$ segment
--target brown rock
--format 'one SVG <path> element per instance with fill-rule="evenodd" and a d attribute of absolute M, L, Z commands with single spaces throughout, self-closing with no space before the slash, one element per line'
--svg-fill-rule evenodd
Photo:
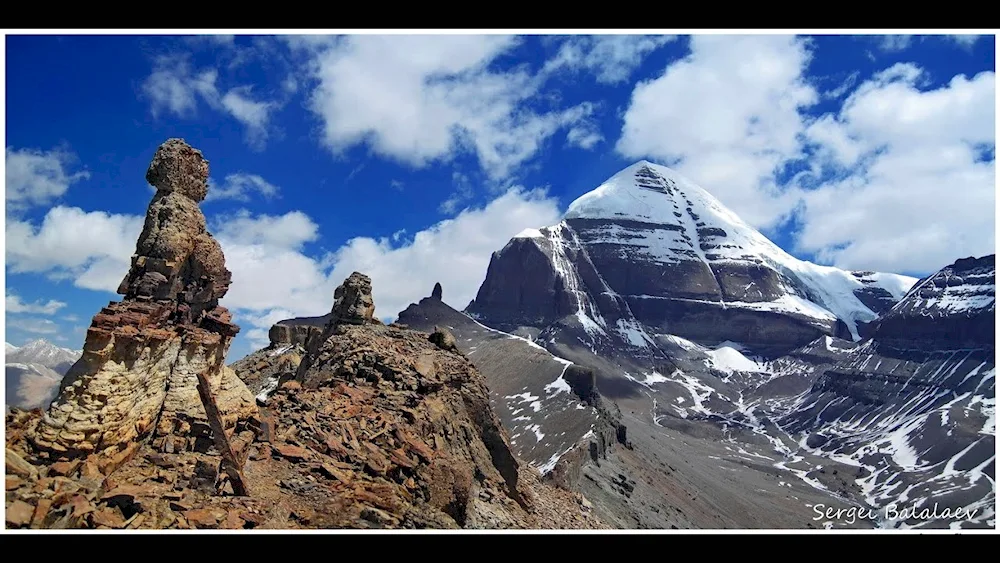
<path fill-rule="evenodd" d="M 98 464 L 93 460 L 89 458 L 84 461 L 80 470 L 80 477 L 84 479 L 91 479 L 99 481 L 103 481 L 105 475 L 99 471 Z"/>
<path fill-rule="evenodd" d="M 72 461 L 62 461 L 54 463 L 49 466 L 49 475 L 69 476 L 74 473 L 81 464 L 80 460 L 74 460 Z"/>
<path fill-rule="evenodd" d="M 177 501 L 171 501 L 168 505 L 170 509 L 174 511 L 183 512 L 191 510 L 191 505 Z"/>
<path fill-rule="evenodd" d="M 208 186 L 207 182 L 209 174 L 208 162 L 198 150 L 190 146 L 181 139 L 174 138 L 166 141 L 158 148 L 146 173 L 146 180 L 159 191 L 168 193 L 176 191 L 197 202 L 204 200 L 207 194 Z"/>
<path fill-rule="evenodd" d="M 371 293 L 371 279 L 367 276 L 358 272 L 353 272 L 334 292 L 334 305 L 331 312 L 339 323 L 358 324 L 371 323 L 375 308 Z"/>
<path fill-rule="evenodd" d="M 440 348 L 449 351 L 457 351 L 457 341 L 451 332 L 446 328 L 438 326 L 435 326 L 433 331 L 430 335 L 429 340 Z"/>
<path fill-rule="evenodd" d="M 16 452 L 7 447 L 5 454 L 5 473 L 12 474 L 25 478 L 33 480 L 38 477 L 38 472 L 36 468 L 25 460 Z"/>
<path fill-rule="evenodd" d="M 53 504 L 53 501 L 49 499 L 39 499 L 34 509 L 31 521 L 31 528 L 39 528 L 41 527 Z"/>
<path fill-rule="evenodd" d="M 23 527 L 28 525 L 31 521 L 34 510 L 33 506 L 21 500 L 16 500 L 6 507 L 5 516 L 6 525 L 13 527 Z"/>
<path fill-rule="evenodd" d="M 20 487 L 24 482 L 21 478 L 15 475 L 5 475 L 5 490 L 8 491 L 14 490 Z"/>
<path fill-rule="evenodd" d="M 107 508 L 103 508 L 93 512 L 90 516 L 92 524 L 96 527 L 104 526 L 109 528 L 116 529 L 123 527 L 125 522 L 121 514 L 117 509 Z"/>
<path fill-rule="evenodd" d="M 235 510 L 229 510 L 225 520 L 221 527 L 224 529 L 242 529 L 244 525 L 244 520 L 240 516 L 239 512 Z"/>
<path fill-rule="evenodd" d="M 277 454 L 290 460 L 290 461 L 297 462 L 309 459 L 311 456 L 309 451 L 303 448 L 287 444 L 280 444 L 273 448 Z"/>
<path fill-rule="evenodd" d="M 390 452 L 390 460 L 397 465 L 410 469 L 416 467 L 417 463 L 408 457 L 405 451 L 400 448 Z"/>
<path fill-rule="evenodd" d="M 77 494 L 72 497 L 69 503 L 72 508 L 72 516 L 77 517 L 81 517 L 86 514 L 95 510 L 94 505 L 83 495 Z"/>
<path fill-rule="evenodd" d="M 190 509 L 183 515 L 189 523 L 198 528 L 217 528 L 219 520 L 227 516 L 227 512 L 217 508 Z"/>
<path fill-rule="evenodd" d="M 351 482 L 350 473 L 339 470 L 330 464 L 324 462 L 320 467 L 325 474 L 346 484 Z"/>
<path fill-rule="evenodd" d="M 205 413 L 196 389 L 196 373 L 207 377 L 225 425 L 229 428 L 256 415 L 257 409 L 251 392 L 223 361 L 232 338 L 239 330 L 228 311 L 217 303 L 227 292 L 231 279 L 220 244 L 206 231 L 205 217 L 197 205 L 207 194 L 208 164 L 200 153 L 179 139 L 170 139 L 158 149 L 147 172 L 147 180 L 158 189 L 150 203 L 129 271 L 118 288 L 125 300 L 105 306 L 93 319 L 81 359 L 72 367 L 65 385 L 29 438 L 39 449 L 67 454 L 64 458 L 77 458 L 97 453 L 98 467 L 107 474 L 129 460 L 136 447 L 154 433 L 158 449 L 180 451 L 188 432 L 196 428 L 191 422 L 205 420 Z M 54 470 L 69 476 L 69 466 Z"/>

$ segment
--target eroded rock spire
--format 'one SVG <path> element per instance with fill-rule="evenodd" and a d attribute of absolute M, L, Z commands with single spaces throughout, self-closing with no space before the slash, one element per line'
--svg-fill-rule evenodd
<path fill-rule="evenodd" d="M 179 139 L 170 139 L 158 148 L 145 177 L 157 190 L 148 208 L 131 266 L 118 291 L 125 298 L 102 309 L 94 318 L 87 334 L 82 358 L 66 373 L 60 393 L 30 438 L 38 448 L 60 458 L 94 454 L 111 470 L 137 448 L 141 439 L 155 434 L 154 446 L 169 451 L 194 448 L 195 425 L 204 433 L 205 413 L 197 392 L 197 373 L 206 373 L 225 423 L 229 428 L 258 414 L 253 397 L 224 361 L 232 337 L 239 331 L 227 310 L 217 304 L 227 291 L 231 280 L 220 245 L 207 231 L 205 219 L 197 204 L 207 196 L 208 163 L 200 152 Z"/>

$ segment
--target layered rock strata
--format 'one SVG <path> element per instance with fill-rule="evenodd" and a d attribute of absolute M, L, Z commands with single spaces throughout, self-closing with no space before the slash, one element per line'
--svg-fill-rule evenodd
<path fill-rule="evenodd" d="M 130 269 L 117 291 L 125 297 L 121 302 L 111 302 L 93 318 L 80 360 L 65 374 L 59 394 L 29 437 L 34 446 L 55 457 L 74 457 L 95 453 L 117 464 L 135 450 L 140 439 L 155 434 L 157 447 L 169 451 L 193 448 L 195 426 L 203 433 L 205 414 L 197 390 L 197 372 L 206 373 L 226 425 L 231 427 L 258 414 L 251 392 L 223 362 L 232 339 L 239 331 L 227 310 L 217 304 L 227 291 L 232 279 L 219 243 L 207 232 L 205 218 L 197 205 L 207 194 L 208 163 L 200 152 L 179 139 L 170 139 L 158 148 L 145 177 L 157 190 L 149 206 Z"/>

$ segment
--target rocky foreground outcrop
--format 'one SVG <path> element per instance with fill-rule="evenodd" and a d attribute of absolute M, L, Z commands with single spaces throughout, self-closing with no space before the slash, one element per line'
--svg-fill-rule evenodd
<path fill-rule="evenodd" d="M 56 462 L 32 456 L 31 437 L 42 413 L 16 410 L 7 418 L 7 526 L 53 528 L 592 528 L 603 527 L 582 496 L 542 483 L 539 473 L 516 459 L 504 429 L 491 408 L 484 378 L 460 352 L 434 343 L 430 334 L 383 324 L 372 318 L 371 281 L 355 272 L 337 291 L 331 321 L 294 370 L 286 364 L 278 388 L 260 399 L 266 406 L 245 430 L 231 437 L 250 495 L 237 497 L 219 467 L 219 457 L 210 440 L 204 448 L 160 451 L 155 442 L 135 442 L 135 454 L 112 473 L 91 458 Z"/>
<path fill-rule="evenodd" d="M 223 362 L 233 336 L 239 331 L 227 310 L 217 304 L 232 282 L 220 245 L 207 231 L 205 219 L 197 204 L 207 195 L 208 163 L 200 152 L 178 139 L 170 139 L 158 148 L 145 177 L 157 190 L 149 206 L 130 269 L 117 291 L 125 296 L 121 302 L 113 302 L 99 312 L 88 329 L 82 357 L 70 368 L 62 382 L 60 393 L 39 422 L 26 436 L 39 459 L 71 459 L 93 455 L 105 472 L 114 469 L 138 448 L 142 440 L 155 433 L 155 447 L 166 452 L 193 449 L 198 432 L 205 433 L 205 413 L 196 388 L 199 371 L 207 376 L 228 429 L 255 416 L 258 411 L 247 388 Z"/>

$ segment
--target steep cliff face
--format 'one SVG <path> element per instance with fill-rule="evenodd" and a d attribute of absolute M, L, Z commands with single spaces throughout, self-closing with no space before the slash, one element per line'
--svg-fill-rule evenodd
<path fill-rule="evenodd" d="M 193 448 L 192 426 L 204 426 L 205 413 L 196 389 L 198 372 L 206 373 L 218 401 L 224 421 L 229 428 L 256 415 L 257 409 L 247 387 L 223 363 L 230 341 L 240 328 L 231 323 L 231 314 L 217 302 L 227 291 L 231 278 L 219 245 L 205 228 L 205 219 L 197 205 L 207 194 L 208 164 L 199 152 L 178 139 L 170 139 L 157 150 L 146 177 L 156 188 L 130 269 L 119 289 L 125 300 L 111 303 L 95 316 L 88 330 L 82 356 L 67 372 L 59 394 L 29 438 L 46 456 L 71 457 L 97 454 L 110 466 L 118 465 L 138 447 L 140 439 L 155 433 L 157 447 L 168 450 Z"/>
<path fill-rule="evenodd" d="M 563 221 L 555 226 L 524 231 L 494 255 L 482 287 L 467 311 L 487 324 L 510 332 L 526 326 L 543 331 L 557 323 L 600 353 L 658 357 L 652 349 L 654 334 L 673 334 L 709 345 L 727 341 L 739 342 L 758 351 L 780 355 L 823 336 L 858 337 L 857 323 L 874 320 L 890 300 L 899 299 L 916 280 L 902 276 L 864 272 L 854 273 L 804 262 L 792 257 L 732 213 L 706 191 L 667 168 L 643 161 L 627 168 L 571 204 Z"/>
<path fill-rule="evenodd" d="M 836 459 L 846 459 L 865 470 L 861 482 L 868 502 L 879 507 L 895 501 L 928 506 L 931 499 L 943 504 L 979 509 L 980 518 L 989 519 L 995 494 L 992 484 L 995 467 L 995 257 L 961 259 L 919 282 L 901 301 L 873 324 L 873 336 L 823 373 L 781 423 L 786 430 L 809 435 L 809 446 Z"/>
<path fill-rule="evenodd" d="M 873 326 L 873 337 L 881 343 L 892 344 L 898 348 L 948 349 L 989 347 L 995 343 L 995 254 L 983 257 L 961 259 L 915 284 L 905 298 L 885 313 Z"/>

